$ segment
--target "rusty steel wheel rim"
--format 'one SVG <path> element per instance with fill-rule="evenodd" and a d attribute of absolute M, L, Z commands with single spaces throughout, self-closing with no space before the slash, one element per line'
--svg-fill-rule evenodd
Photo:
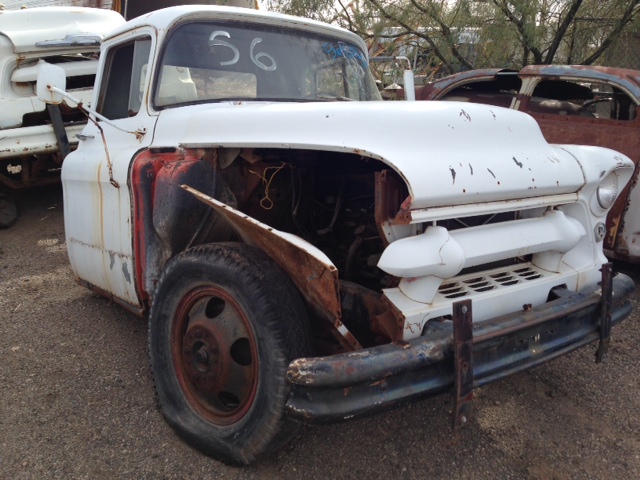
<path fill-rule="evenodd" d="M 258 365 L 257 348 L 253 331 L 244 311 L 231 295 L 218 286 L 206 285 L 192 290 L 183 297 L 176 310 L 172 331 L 172 359 L 180 386 L 191 406 L 209 422 L 219 425 L 231 425 L 244 417 L 254 402 L 258 380 Z"/>

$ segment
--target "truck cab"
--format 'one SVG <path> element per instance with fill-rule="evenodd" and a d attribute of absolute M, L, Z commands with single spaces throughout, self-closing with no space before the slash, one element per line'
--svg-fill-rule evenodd
<path fill-rule="evenodd" d="M 227 7 L 181 6 L 155 11 L 117 28 L 103 41 L 91 110 L 78 147 L 63 164 L 65 227 L 70 263 L 78 282 L 148 319 L 150 356 L 159 403 L 168 422 L 192 445 L 225 462 L 245 465 L 278 449 L 292 437 L 298 422 L 325 423 L 360 417 L 438 393 L 454 391 L 454 421 L 460 426 L 470 419 L 473 389 L 599 341 L 598 360 L 606 353 L 611 327 L 630 315 L 631 279 L 613 274 L 602 249 L 607 212 L 633 172 L 633 163 L 621 153 L 602 148 L 547 144 L 533 118 L 505 108 L 450 102 L 382 102 L 369 70 L 366 45 L 358 36 L 334 26 L 279 14 Z M 43 68 L 38 83 L 51 104 L 66 94 L 50 68 Z"/>

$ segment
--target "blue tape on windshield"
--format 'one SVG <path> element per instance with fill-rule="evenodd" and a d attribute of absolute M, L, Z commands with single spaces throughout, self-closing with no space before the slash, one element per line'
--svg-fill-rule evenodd
<path fill-rule="evenodd" d="M 343 57 L 349 59 L 357 60 L 363 67 L 368 68 L 368 63 L 366 57 L 356 48 L 354 46 L 348 45 L 343 42 L 339 42 L 335 45 L 327 42 L 323 44 L 322 48 L 325 53 L 330 56 L 330 60 L 334 60 Z"/>

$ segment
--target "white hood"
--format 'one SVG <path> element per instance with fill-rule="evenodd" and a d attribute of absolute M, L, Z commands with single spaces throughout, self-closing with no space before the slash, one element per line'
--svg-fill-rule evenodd
<path fill-rule="evenodd" d="M 239 147 L 307 149 L 351 152 L 381 160 L 395 170 L 406 180 L 412 199 L 412 209 L 524 198 L 576 192 L 585 184 L 582 170 L 576 159 L 565 151 L 546 143 L 534 118 L 517 111 L 468 103 L 444 102 L 338 102 L 316 103 L 258 103 L 236 102 L 168 109 L 160 113 L 152 146 L 181 145 L 187 147 Z"/>

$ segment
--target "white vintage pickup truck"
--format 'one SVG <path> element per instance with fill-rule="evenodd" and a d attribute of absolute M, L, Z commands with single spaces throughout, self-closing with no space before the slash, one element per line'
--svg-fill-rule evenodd
<path fill-rule="evenodd" d="M 368 68 L 366 43 L 346 30 L 308 20 L 258 11 L 219 7 L 184 6 L 155 11 L 118 27 L 103 41 L 90 120 L 80 135 L 81 143 L 64 161 L 62 172 L 67 250 L 78 282 L 148 319 L 150 356 L 159 403 L 168 422 L 192 445 L 225 462 L 245 465 L 283 446 L 294 434 L 296 422 L 332 422 L 363 416 L 430 395 L 453 391 L 455 427 L 471 419 L 473 389 L 558 357 L 595 341 L 600 361 L 608 348 L 611 327 L 629 315 L 633 282 L 625 275 L 614 275 L 602 252 L 606 213 L 632 174 L 634 164 L 622 154 L 602 148 L 547 144 L 531 116 L 504 108 L 444 102 L 382 102 Z M 65 98 L 64 75 L 54 66 L 42 65 L 37 83 L 40 98 L 54 104 Z"/>
<path fill-rule="evenodd" d="M 85 115 L 76 108 L 63 103 L 58 106 L 47 106 L 37 98 L 35 90 L 39 62 L 47 62 L 59 65 L 65 72 L 68 88 L 77 98 L 87 102 L 91 100 L 100 42 L 103 36 L 115 27 L 124 23 L 123 17 L 116 12 L 90 8 L 68 7 L 46 7 L 17 10 L 3 10 L 0 5 L 0 228 L 7 228 L 17 219 L 17 208 L 12 194 L 17 190 L 59 182 L 62 159 L 77 145 L 76 134 L 80 133 L 86 121 Z"/>

